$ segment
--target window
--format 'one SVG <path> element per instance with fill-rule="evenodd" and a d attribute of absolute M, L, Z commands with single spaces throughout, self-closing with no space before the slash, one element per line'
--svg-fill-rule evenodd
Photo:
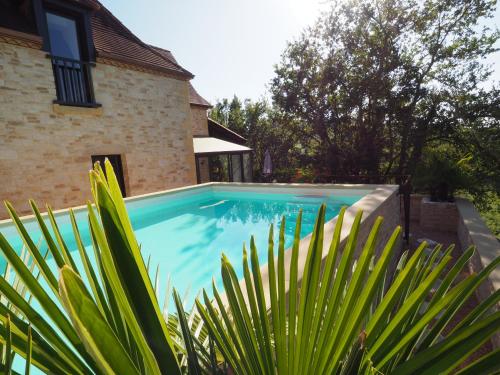
<path fill-rule="evenodd" d="M 195 163 L 198 183 L 203 183 L 211 181 L 216 182 L 252 182 L 252 162 L 250 153 L 246 152 L 244 153 L 229 154 L 225 153 L 208 155 L 206 154 L 197 154 L 195 157 Z"/>
<path fill-rule="evenodd" d="M 235 182 L 242 182 L 242 155 L 240 154 L 235 154 L 231 155 L 231 169 L 232 181 Z"/>
<path fill-rule="evenodd" d="M 225 182 L 230 181 L 229 175 L 230 175 L 228 155 L 224 154 L 219 155 L 214 155 L 209 157 L 209 162 L 210 180 L 216 182 Z"/>
<path fill-rule="evenodd" d="M 83 19 L 84 15 L 76 13 L 66 14 L 50 10 L 46 10 L 45 15 L 47 26 L 48 42 L 56 86 L 57 98 L 55 102 L 62 105 L 85 106 L 93 107 L 98 106 L 95 102 L 92 84 L 91 73 L 91 64 L 88 60 L 88 48 L 81 48 L 88 45 L 86 38 L 90 37 L 88 36 L 83 25 Z"/>
<path fill-rule="evenodd" d="M 252 182 L 252 177 L 253 173 L 252 166 L 252 159 L 250 153 L 245 153 L 242 155 L 243 159 L 243 169 L 244 181 L 247 182 Z"/>
<path fill-rule="evenodd" d="M 78 39 L 77 26 L 76 20 L 71 18 L 48 12 L 46 14 L 50 43 L 51 54 L 55 56 L 67 58 L 75 60 L 80 60 L 80 48 Z"/>
<path fill-rule="evenodd" d="M 112 166 L 118 181 L 123 197 L 126 197 L 125 181 L 123 172 L 123 168 L 121 158 L 121 156 L 117 154 L 110 155 L 91 155 L 92 166 L 97 162 L 99 162 L 105 173 L 104 163 L 106 158 L 109 160 Z"/>
<path fill-rule="evenodd" d="M 196 162 L 197 180 L 198 183 L 203 183 L 210 182 L 209 158 L 208 156 L 204 156 L 198 157 L 198 155 L 195 159 Z"/>

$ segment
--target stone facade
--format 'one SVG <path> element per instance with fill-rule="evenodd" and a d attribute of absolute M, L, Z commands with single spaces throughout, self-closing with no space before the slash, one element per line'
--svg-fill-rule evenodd
<path fill-rule="evenodd" d="M 191 105 L 191 112 L 193 120 L 192 122 L 193 134 L 195 136 L 208 136 L 209 134 L 208 130 L 207 109 L 203 107 L 195 105 Z"/>
<path fill-rule="evenodd" d="M 87 171 L 91 168 L 91 155 L 121 154 L 127 195 L 132 196 L 196 183 L 196 176 L 192 140 L 192 118 L 199 114 L 190 111 L 188 81 L 158 74 L 136 71 L 106 64 L 98 63 L 92 71 L 96 101 L 103 105 L 99 109 L 55 106 L 52 101 L 56 98 L 55 85 L 50 61 L 41 50 L 0 42 L 0 174 L 2 182 L 0 186 L 0 200 L 10 200 L 21 214 L 28 213 L 28 199 L 35 199 L 40 205 L 46 202 L 56 209 L 83 204 L 91 197 Z M 6 218 L 6 211 L 0 208 L 0 218 Z"/>
<path fill-rule="evenodd" d="M 208 136 L 209 134 L 208 128 L 207 109 L 208 108 L 196 105 L 191 105 L 192 124 L 193 132 L 193 136 Z M 198 162 L 199 174 L 197 183 L 205 183 L 210 181 L 209 162 L 208 157 L 199 157 Z"/>

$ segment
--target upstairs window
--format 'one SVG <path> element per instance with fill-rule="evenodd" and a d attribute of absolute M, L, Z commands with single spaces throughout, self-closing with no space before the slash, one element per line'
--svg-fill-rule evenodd
<path fill-rule="evenodd" d="M 95 102 L 91 73 L 92 63 L 88 61 L 88 40 L 89 36 L 84 27 L 84 19 L 85 15 L 77 12 L 69 12 L 68 14 L 50 9 L 45 10 L 45 19 L 47 27 L 48 47 L 52 63 L 57 95 L 57 99 L 55 103 L 63 105 L 95 107 L 99 105 Z"/>
<path fill-rule="evenodd" d="M 67 58 L 75 60 L 81 60 L 80 55 L 80 48 L 77 29 L 77 24 L 75 19 L 48 12 L 46 14 L 49 36 L 51 54 L 54 56 Z"/>

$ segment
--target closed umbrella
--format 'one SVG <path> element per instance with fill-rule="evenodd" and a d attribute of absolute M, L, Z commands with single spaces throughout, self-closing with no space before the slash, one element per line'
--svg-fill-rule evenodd
<path fill-rule="evenodd" d="M 270 175 L 272 172 L 272 163 L 270 154 L 268 150 L 266 150 L 264 159 L 263 170 L 263 175 Z"/>

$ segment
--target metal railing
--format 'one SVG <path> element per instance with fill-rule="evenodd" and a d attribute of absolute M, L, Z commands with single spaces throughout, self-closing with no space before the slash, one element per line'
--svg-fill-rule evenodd
<path fill-rule="evenodd" d="M 57 94 L 57 103 L 66 105 L 87 106 L 96 106 L 93 89 L 91 73 L 91 67 L 93 63 L 55 56 L 49 55 L 52 63 Z"/>
<path fill-rule="evenodd" d="M 401 185 L 406 182 L 409 181 L 411 176 L 407 175 L 392 174 L 382 175 L 355 174 L 349 175 L 339 175 L 319 174 L 313 178 L 313 183 L 341 183 L 364 184 L 392 184 Z"/>

